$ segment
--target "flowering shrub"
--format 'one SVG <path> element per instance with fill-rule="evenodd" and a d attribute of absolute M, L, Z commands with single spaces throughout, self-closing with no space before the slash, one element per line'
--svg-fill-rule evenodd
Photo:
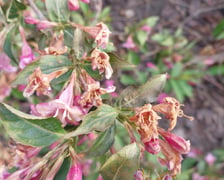
<path fill-rule="evenodd" d="M 0 105 L 0 121 L 9 137 L 14 140 L 11 144 L 13 155 L 10 165 L 1 167 L 0 179 L 58 179 L 77 180 L 90 177 L 97 179 L 148 179 L 151 173 L 141 169 L 141 161 L 146 153 L 158 157 L 158 162 L 167 169 L 158 173 L 158 179 L 170 179 L 177 176 L 181 171 L 182 154 L 187 154 L 190 150 L 190 142 L 172 133 L 179 117 L 193 118 L 183 114 L 182 105 L 173 97 L 164 97 L 159 104 L 156 99 L 165 83 L 167 75 L 161 74 L 153 77 L 144 84 L 137 88 L 128 87 L 119 94 L 115 92 L 116 88 L 111 78 L 117 68 L 131 65 L 110 51 L 112 45 L 109 40 L 110 30 L 104 22 L 89 24 L 85 24 L 85 14 L 89 13 L 86 6 L 90 1 L 66 0 L 47 0 L 35 3 L 31 0 L 24 2 L 13 0 L 4 4 L 1 9 L 1 36 L 2 42 L 1 47 L 1 102 L 12 92 L 10 97 L 29 103 L 29 114 L 24 113 L 20 107 L 15 108 L 14 104 L 8 97 Z M 169 129 L 162 128 L 159 121 L 163 118 L 169 121 Z M 119 138 L 122 142 L 120 132 L 125 132 L 124 143 L 116 144 Z M 149 28 L 145 26 L 143 30 L 149 32 Z M 80 7 L 82 12 L 76 12 Z M 101 86 L 105 83 L 106 87 Z"/>

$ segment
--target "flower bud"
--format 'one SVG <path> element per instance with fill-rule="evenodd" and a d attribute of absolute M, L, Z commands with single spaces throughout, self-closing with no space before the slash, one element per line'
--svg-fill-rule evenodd
<path fill-rule="evenodd" d="M 190 150 L 190 141 L 187 141 L 181 137 L 169 132 L 164 130 L 161 128 L 157 129 L 159 130 L 159 134 L 163 136 L 163 138 L 171 145 L 173 149 L 182 154 L 187 154 Z"/>
<path fill-rule="evenodd" d="M 79 4 L 78 0 L 68 0 L 68 9 L 71 11 L 77 11 L 79 8 Z"/>

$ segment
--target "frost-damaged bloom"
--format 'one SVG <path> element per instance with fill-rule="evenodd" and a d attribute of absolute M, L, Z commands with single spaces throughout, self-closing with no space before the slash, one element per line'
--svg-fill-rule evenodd
<path fill-rule="evenodd" d="M 161 151 L 164 156 L 164 158 L 158 157 L 158 159 L 161 165 L 167 166 L 168 170 L 170 171 L 172 176 L 176 176 L 177 174 L 181 172 L 181 164 L 182 158 L 181 154 L 176 151 L 171 147 L 169 143 L 160 139 L 159 138 L 159 142 L 161 149 Z"/>
<path fill-rule="evenodd" d="M 44 52 L 43 53 L 43 54 L 54 55 L 60 55 L 66 53 L 68 49 L 67 46 L 64 45 L 64 35 L 62 31 L 61 31 L 59 35 L 57 35 L 55 34 L 50 44 L 50 46 L 44 49 L 46 51 Z"/>
<path fill-rule="evenodd" d="M 20 25 L 19 29 L 23 44 L 22 47 L 22 51 L 20 56 L 20 60 L 19 67 L 22 69 L 26 67 L 24 66 L 26 66 L 35 60 L 35 57 L 33 53 L 31 48 L 27 42 L 25 36 L 24 30 Z"/>
<path fill-rule="evenodd" d="M 99 82 L 94 80 L 93 78 L 88 75 L 86 71 L 82 69 L 80 76 L 80 79 L 84 87 L 85 92 L 83 94 L 79 102 L 81 106 L 87 109 L 91 108 L 93 106 L 99 106 L 102 104 L 102 100 L 101 95 L 103 94 L 110 93 L 114 92 L 116 88 L 115 86 L 111 86 L 105 89 L 100 87 L 100 83 Z"/>
<path fill-rule="evenodd" d="M 141 137 L 141 141 L 144 143 L 145 147 L 145 148 L 149 153 L 156 154 L 160 151 L 160 149 L 158 141 L 158 132 L 157 128 L 158 124 L 158 119 L 160 119 L 160 118 L 154 110 L 153 112 L 152 106 L 151 104 L 147 104 L 142 107 L 136 108 L 135 112 L 135 116 L 131 117 L 130 120 L 134 122 L 136 125 L 139 133 Z"/>
<path fill-rule="evenodd" d="M 38 96 L 42 94 L 43 95 L 49 95 L 51 92 L 50 82 L 55 78 L 59 77 L 60 76 L 67 71 L 67 69 L 63 69 L 61 70 L 55 71 L 49 74 L 42 74 L 40 67 L 37 67 L 31 75 L 30 75 L 28 79 L 28 83 L 23 93 L 24 97 L 28 97 L 31 96 L 36 90 L 36 93 Z"/>
<path fill-rule="evenodd" d="M 79 99 L 79 95 L 75 94 L 75 97 L 73 91 L 76 78 L 76 74 L 74 71 L 68 85 L 55 100 L 53 100 L 47 103 L 42 103 L 35 105 L 37 106 L 33 105 L 31 106 L 32 114 L 39 116 L 49 117 L 53 116 L 58 118 L 62 123 L 62 126 L 64 126 L 68 123 L 70 124 L 77 125 L 81 119 L 82 117 L 86 112 L 78 106 L 77 99 Z"/>
<path fill-rule="evenodd" d="M 102 105 L 102 100 L 101 96 L 102 94 L 111 93 L 115 91 L 115 87 L 114 86 L 106 89 L 100 87 L 100 83 L 98 82 L 97 82 L 87 85 L 87 89 L 83 94 L 79 102 L 82 106 L 88 108 L 94 106 L 98 106 Z"/>
<path fill-rule="evenodd" d="M 68 9 L 71 11 L 76 11 L 80 8 L 79 1 L 77 0 L 69 0 L 67 1 L 68 5 Z M 91 1 L 89 0 L 80 0 L 85 3 L 89 3 Z"/>
<path fill-rule="evenodd" d="M 4 53 L 0 53 L 0 70 L 2 70 L 6 72 L 7 73 L 9 73 L 16 72 L 17 68 L 12 66 L 10 63 L 10 58 Z"/>
<path fill-rule="evenodd" d="M 105 49 L 109 41 L 109 36 L 111 32 L 110 32 L 108 28 L 105 24 L 101 22 L 101 23 L 96 24 L 94 27 L 88 27 L 87 25 L 87 27 L 77 24 L 73 23 L 73 27 L 74 26 L 82 30 L 87 33 L 94 39 L 95 39 L 95 41 L 97 45 L 97 47 L 101 47 L 101 48 Z"/>
<path fill-rule="evenodd" d="M 100 49 L 95 48 L 92 52 L 89 59 L 92 61 L 92 66 L 93 70 L 94 70 L 98 69 L 100 74 L 103 74 L 101 73 L 105 72 L 106 79 L 110 79 L 112 75 L 113 71 L 113 70 L 110 64 L 109 59 L 110 58 L 108 54 L 104 52 L 99 50 Z"/>
<path fill-rule="evenodd" d="M 186 154 L 190 152 L 190 142 L 189 140 L 187 141 L 181 137 L 178 136 L 172 133 L 168 132 L 161 128 L 158 128 L 158 131 L 159 133 L 170 145 L 175 150 L 179 153 L 184 154 Z"/>
<path fill-rule="evenodd" d="M 164 114 L 166 118 L 170 120 L 170 124 L 169 131 L 171 131 L 176 125 L 177 121 L 177 117 L 186 117 L 191 120 L 193 120 L 193 117 L 188 116 L 183 113 L 183 110 L 181 110 L 181 106 L 184 106 L 178 102 L 175 98 L 169 97 L 165 97 L 167 98 L 164 98 L 162 103 L 157 105 L 155 105 L 151 108 L 155 111 Z"/>

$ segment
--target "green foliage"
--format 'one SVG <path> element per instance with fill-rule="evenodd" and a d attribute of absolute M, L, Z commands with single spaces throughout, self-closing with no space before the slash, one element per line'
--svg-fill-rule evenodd
<path fill-rule="evenodd" d="M 19 16 L 21 11 L 26 9 L 26 6 L 18 0 L 12 0 L 10 4 L 10 6 L 7 10 L 7 21 L 11 22 L 13 21 L 17 21 L 17 20 Z"/>
<path fill-rule="evenodd" d="M 222 22 L 219 22 L 213 31 L 213 36 L 217 39 L 219 40 L 224 38 L 224 20 L 220 21 Z"/>
<path fill-rule="evenodd" d="M 100 171 L 104 179 L 124 180 L 129 179 L 133 179 L 133 175 L 138 168 L 139 164 L 139 158 L 140 152 L 139 148 L 136 143 L 134 143 L 124 147 L 119 151 L 115 154 L 112 155 L 105 163 L 101 168 Z"/>
<path fill-rule="evenodd" d="M 50 20 L 57 22 L 65 22 L 69 19 L 70 13 L 68 10 L 67 3 L 67 1 L 63 0 L 45 0 L 45 2 L 47 10 Z"/>
<path fill-rule="evenodd" d="M 55 71 L 60 70 L 64 68 L 71 68 L 72 66 L 72 62 L 65 56 L 59 55 L 61 56 L 45 55 L 43 56 L 42 56 L 37 60 L 30 64 L 25 67 L 24 70 L 19 73 L 16 79 L 13 83 L 14 85 L 21 84 L 26 84 L 26 80 L 27 78 L 33 71 L 36 67 L 40 67 L 43 74 L 48 74 Z"/>
<path fill-rule="evenodd" d="M 29 115 L 17 110 L 10 106 L 5 104 L 0 104 L 0 119 L 9 136 L 18 142 L 22 143 L 22 144 L 41 147 L 41 146 L 45 146 L 49 145 L 58 140 L 62 137 L 65 132 L 60 123 L 57 119 L 53 118 L 49 118 L 47 119 L 35 116 Z"/>
<path fill-rule="evenodd" d="M 100 156 L 106 153 L 113 144 L 114 142 L 115 130 L 115 126 L 112 126 L 105 131 L 101 133 L 95 141 L 95 142 L 92 147 L 88 150 L 86 154 L 87 154 L 88 157 L 93 157 Z"/>
<path fill-rule="evenodd" d="M 105 130 L 113 125 L 116 118 L 118 114 L 116 110 L 110 106 L 105 104 L 102 104 L 98 109 L 87 114 L 84 118 L 82 123 L 75 131 L 68 133 L 65 137 L 65 138 L 69 138 L 77 136 L 81 134 L 87 134 L 93 131 L 105 131 Z"/>

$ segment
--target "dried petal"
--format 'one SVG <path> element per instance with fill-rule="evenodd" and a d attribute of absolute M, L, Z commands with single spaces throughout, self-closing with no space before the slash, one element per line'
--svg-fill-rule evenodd
<path fill-rule="evenodd" d="M 157 139 L 153 138 L 149 141 L 144 143 L 145 146 L 145 150 L 150 153 L 153 154 L 158 154 L 160 151 L 160 147 L 159 142 L 157 138 L 155 138 Z"/>
<path fill-rule="evenodd" d="M 36 91 L 38 96 L 42 94 L 45 95 L 49 95 L 49 94 L 51 91 L 50 83 L 53 79 L 58 77 L 67 71 L 67 69 L 63 69 L 61 70 L 55 71 L 49 74 L 42 74 L 40 67 L 37 67 L 31 75 L 30 75 L 28 79 L 28 83 L 23 93 L 24 97 L 28 97 L 30 96 Z"/>
<path fill-rule="evenodd" d="M 171 131 L 176 125 L 177 121 L 177 117 L 186 117 L 190 119 L 191 120 L 193 120 L 193 118 L 184 114 L 183 111 L 182 109 L 181 111 L 181 106 L 184 106 L 178 102 L 175 98 L 169 97 L 165 97 L 167 98 L 164 98 L 162 103 L 157 105 L 155 105 L 152 107 L 154 111 L 159 112 L 165 115 L 166 118 L 170 120 L 170 126 L 169 131 Z"/>
<path fill-rule="evenodd" d="M 112 75 L 113 71 L 113 70 L 109 62 L 109 56 L 108 54 L 104 52 L 99 50 L 100 49 L 95 48 L 92 52 L 90 58 L 89 58 L 92 62 L 92 66 L 93 70 L 98 69 L 100 74 L 103 74 L 101 73 L 105 72 L 106 78 L 106 79 L 110 79 Z"/>

